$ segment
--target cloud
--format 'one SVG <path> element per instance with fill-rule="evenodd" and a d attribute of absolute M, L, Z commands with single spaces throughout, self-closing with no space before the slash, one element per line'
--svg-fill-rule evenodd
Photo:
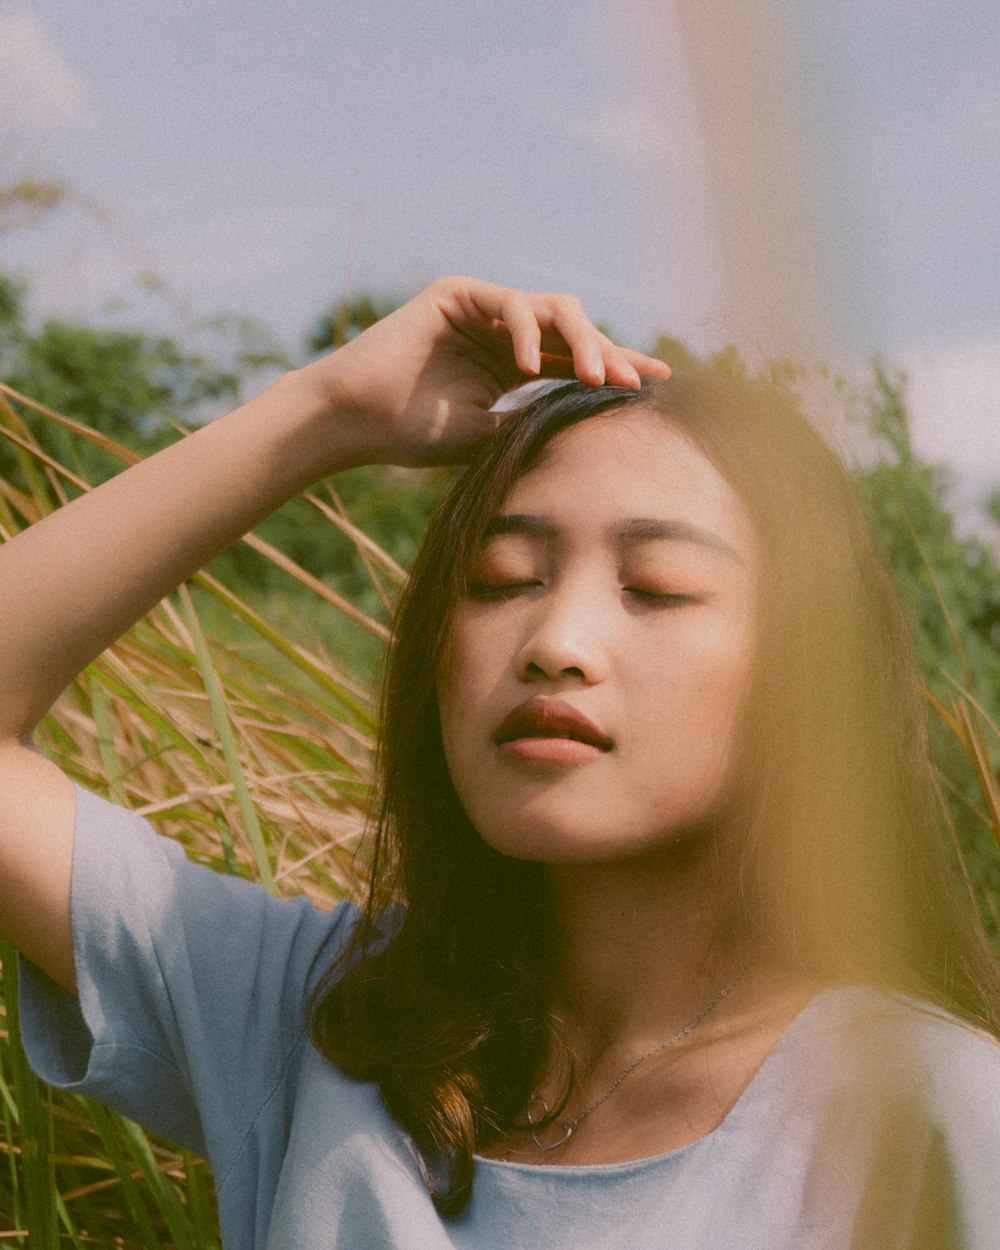
<path fill-rule="evenodd" d="M 30 13 L 0 8 L 0 125 L 5 133 L 3 147 L 9 148 L 12 138 L 21 146 L 46 140 L 58 129 L 82 113 L 86 97 L 85 83 L 65 60 L 48 37 L 41 23 Z"/>

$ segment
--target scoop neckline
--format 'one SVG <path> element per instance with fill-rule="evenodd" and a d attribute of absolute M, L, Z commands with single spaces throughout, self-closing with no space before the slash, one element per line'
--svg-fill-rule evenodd
<path fill-rule="evenodd" d="M 718 1125 L 702 1136 L 681 1146 L 656 1154 L 610 1163 L 575 1164 L 533 1163 L 496 1159 L 477 1154 L 473 1156 L 477 1169 L 481 1166 L 529 1174 L 578 1176 L 617 1173 L 653 1167 L 704 1146 L 736 1119 L 755 1098 L 786 1050 L 791 1046 L 829 999 L 840 993 L 865 987 L 840 984 L 824 987 L 816 992 L 792 1018 L 744 1089 Z"/>

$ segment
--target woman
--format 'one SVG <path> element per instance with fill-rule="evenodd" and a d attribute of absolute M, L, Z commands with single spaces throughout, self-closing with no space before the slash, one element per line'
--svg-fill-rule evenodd
<path fill-rule="evenodd" d="M 997 1046 L 939 1008 L 997 1026 L 992 967 L 966 928 L 935 840 L 914 688 L 893 603 L 841 469 L 780 397 L 717 382 L 671 379 L 661 364 L 610 345 L 568 297 L 530 296 L 466 279 L 445 279 L 338 352 L 31 529 L 0 552 L 0 644 L 3 648 L 2 927 L 28 957 L 24 1000 L 28 1052 L 43 1076 L 98 1097 L 212 1158 L 226 1246 L 297 1246 L 984 1246 L 994 1244 L 997 1210 L 981 1160 L 1000 1139 Z M 316 476 L 360 462 L 432 464 L 466 456 L 500 420 L 490 409 L 503 391 L 538 373 L 581 380 L 537 399 L 486 441 L 432 527 L 402 606 L 386 689 L 376 873 L 365 913 L 343 905 L 328 915 L 196 868 L 127 812 L 78 793 L 24 742 L 69 678 L 179 581 Z"/>

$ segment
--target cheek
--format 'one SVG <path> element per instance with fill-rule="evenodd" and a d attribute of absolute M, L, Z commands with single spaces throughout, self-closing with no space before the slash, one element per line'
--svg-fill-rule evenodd
<path fill-rule="evenodd" d="M 709 620 L 692 617 L 683 628 L 657 640 L 645 650 L 650 661 L 646 673 L 664 686 L 673 687 L 682 697 L 696 701 L 703 699 L 708 707 L 724 706 L 736 699 L 752 673 L 756 654 L 755 630 L 740 620 Z"/>
<path fill-rule="evenodd" d="M 738 751 L 746 731 L 746 712 L 755 669 L 756 649 L 753 629 L 719 625 L 693 631 L 686 644 L 660 648 L 650 669 L 640 676 L 646 678 L 637 684 L 636 695 L 645 711 L 646 724 L 638 727 L 649 734 L 650 741 L 668 739 L 672 750 L 692 767 L 725 768 Z"/>
<path fill-rule="evenodd" d="M 510 668 L 511 656 L 516 644 L 508 627 L 498 622 L 496 614 L 460 608 L 446 640 L 436 678 L 440 705 L 462 705 L 471 713 L 496 685 L 500 674 Z"/>
<path fill-rule="evenodd" d="M 468 674 L 472 671 L 468 649 L 468 631 L 462 629 L 460 625 L 455 625 L 451 630 L 444 644 L 436 675 L 436 686 L 442 721 L 452 717 L 455 707 L 464 701 L 463 689 Z"/>
<path fill-rule="evenodd" d="M 490 649 L 484 648 L 481 633 L 460 620 L 454 625 L 445 644 L 436 675 L 437 694 L 442 736 L 448 763 L 451 768 L 457 750 L 467 735 L 464 731 L 481 704 L 490 679 L 485 665 Z"/>
<path fill-rule="evenodd" d="M 725 654 L 714 667 L 707 672 L 702 703 L 705 720 L 705 733 L 715 754 L 715 763 L 719 780 L 732 780 L 739 771 L 748 735 L 754 729 L 749 714 L 756 667 L 757 651 L 754 632 L 749 630 L 732 640 Z"/>
<path fill-rule="evenodd" d="M 756 660 L 755 640 L 749 630 L 735 641 L 709 680 L 705 706 L 715 720 L 721 734 L 725 734 L 727 745 L 731 752 L 737 750 L 744 731 L 745 714 L 753 682 Z"/>

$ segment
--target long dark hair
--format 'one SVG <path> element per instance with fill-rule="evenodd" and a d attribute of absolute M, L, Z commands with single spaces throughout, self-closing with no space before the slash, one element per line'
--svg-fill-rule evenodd
<path fill-rule="evenodd" d="M 384 685 L 378 779 L 381 811 L 373 830 L 371 892 L 349 948 L 318 984 L 309 1005 L 310 1036 L 319 1050 L 349 1075 L 379 1084 L 386 1107 L 415 1140 L 436 1204 L 445 1215 L 462 1210 L 471 1190 L 474 1152 L 519 1121 L 539 1070 L 550 998 L 551 939 L 544 867 L 504 857 L 480 839 L 457 799 L 445 764 L 435 679 L 470 561 L 511 489 L 560 430 L 592 416 L 636 405 L 652 410 L 693 441 L 739 493 L 755 524 L 763 554 L 759 659 L 740 753 L 745 786 L 728 874 L 730 918 L 743 941 L 813 979 L 857 980 L 918 995 L 1000 1032 L 997 975 L 941 838 L 919 686 L 902 614 L 846 471 L 782 390 L 697 374 L 632 390 L 568 383 L 543 392 L 505 422 L 477 456 L 434 516 L 400 605 Z"/>

